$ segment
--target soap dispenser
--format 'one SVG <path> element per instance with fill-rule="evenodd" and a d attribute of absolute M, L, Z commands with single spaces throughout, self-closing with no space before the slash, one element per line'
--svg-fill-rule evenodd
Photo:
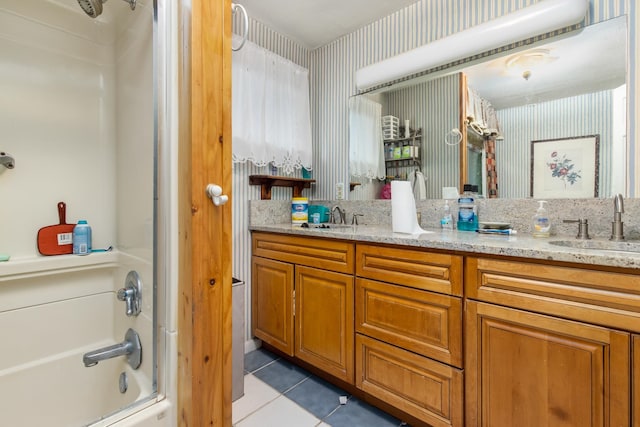
<path fill-rule="evenodd" d="M 549 237 L 550 233 L 551 224 L 545 207 L 546 201 L 542 200 L 537 202 L 540 204 L 533 218 L 533 237 Z"/>
<path fill-rule="evenodd" d="M 442 229 L 446 231 L 450 231 L 454 229 L 453 228 L 454 223 L 449 204 L 448 205 L 448 200 L 445 200 L 445 204 L 443 210 L 443 215 L 441 219 L 441 225 Z"/>

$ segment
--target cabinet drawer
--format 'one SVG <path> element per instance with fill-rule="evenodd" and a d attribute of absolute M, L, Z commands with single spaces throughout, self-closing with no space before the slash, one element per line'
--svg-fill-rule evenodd
<path fill-rule="evenodd" d="M 640 275 L 621 272 L 600 271 L 570 266 L 554 266 L 515 261 L 468 257 L 466 261 L 465 278 L 465 291 L 467 297 L 480 300 L 539 312 L 611 327 L 640 332 Z"/>
<path fill-rule="evenodd" d="M 461 368 L 462 364 L 462 315 L 460 298 L 359 278 L 356 281 L 356 331 L 406 349 Z"/>
<path fill-rule="evenodd" d="M 356 249 L 356 274 L 362 277 L 399 284 L 425 290 L 460 296 L 462 295 L 462 257 L 452 255 L 435 253 L 416 249 L 394 248 L 362 244 L 357 244 Z"/>
<path fill-rule="evenodd" d="M 254 232 L 252 247 L 253 255 L 282 261 L 350 274 L 354 272 L 354 245 L 352 244 L 331 239 L 313 238 L 258 232 Z"/>
<path fill-rule="evenodd" d="M 463 412 L 463 375 L 462 371 L 356 333 L 356 386 L 362 390 L 435 427 L 446 426 L 462 426 Z"/>

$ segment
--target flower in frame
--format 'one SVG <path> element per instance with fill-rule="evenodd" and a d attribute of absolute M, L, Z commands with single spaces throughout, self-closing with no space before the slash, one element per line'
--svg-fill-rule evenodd
<path fill-rule="evenodd" d="M 581 179 L 581 170 L 577 170 L 573 161 L 568 158 L 566 154 L 561 154 L 554 150 L 550 155 L 551 160 L 545 163 L 551 172 L 551 177 L 563 180 L 566 189 L 567 182 L 568 184 L 573 185 Z"/>

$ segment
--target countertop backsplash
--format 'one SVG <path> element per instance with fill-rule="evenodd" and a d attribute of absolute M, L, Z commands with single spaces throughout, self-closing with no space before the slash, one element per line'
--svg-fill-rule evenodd
<path fill-rule="evenodd" d="M 613 199 L 549 199 L 546 207 L 552 226 L 551 235 L 568 236 L 577 234 L 578 225 L 574 223 L 562 223 L 566 219 L 589 219 L 589 233 L 592 238 L 606 238 L 610 237 L 614 211 Z M 532 219 L 538 206 L 537 199 L 478 199 L 477 202 L 479 222 L 507 222 L 520 234 L 532 234 Z M 310 200 L 310 205 L 319 204 L 332 208 L 337 205 L 346 211 L 347 222 L 351 223 L 352 214 L 363 214 L 358 221 L 361 225 L 391 225 L 391 200 L 352 201 L 342 200 Z M 250 205 L 250 226 L 286 223 L 291 221 L 291 200 L 251 200 Z M 426 229 L 439 229 L 444 203 L 444 199 L 429 199 L 415 202 L 421 226 Z M 625 211 L 622 215 L 626 240 L 640 240 L 640 199 L 624 199 Z M 457 202 L 449 200 L 449 204 L 455 220 L 457 216 Z"/>

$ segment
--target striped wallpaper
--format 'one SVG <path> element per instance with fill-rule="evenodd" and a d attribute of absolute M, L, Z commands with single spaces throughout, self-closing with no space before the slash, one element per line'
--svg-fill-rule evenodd
<path fill-rule="evenodd" d="M 421 0 L 313 51 L 309 51 L 260 23 L 250 19 L 249 40 L 309 69 L 310 77 L 314 163 L 313 174 L 318 183 L 307 195 L 316 199 L 334 199 L 335 183 L 349 181 L 348 168 L 348 97 L 355 94 L 355 73 L 357 69 L 462 30 L 533 4 L 540 0 Z M 234 165 L 233 177 L 234 245 L 234 275 L 243 280 L 250 280 L 250 243 L 248 230 L 248 201 L 260 197 L 259 188 L 248 185 L 248 174 L 266 173 L 265 168 L 256 168 L 250 165 Z M 638 78 L 635 51 L 640 35 L 636 27 L 640 12 L 634 0 L 589 0 L 590 4 L 585 23 L 590 24 L 627 14 L 630 32 L 629 84 L 629 141 L 635 141 L 638 112 L 636 108 L 638 94 L 636 82 Z M 274 198 L 285 199 L 290 197 L 290 190 L 275 188 Z M 241 28 L 240 18 L 236 16 L 234 23 L 235 32 Z M 629 156 L 636 160 L 640 155 L 633 147 Z M 630 174 L 635 176 L 635 161 L 631 167 Z"/>

